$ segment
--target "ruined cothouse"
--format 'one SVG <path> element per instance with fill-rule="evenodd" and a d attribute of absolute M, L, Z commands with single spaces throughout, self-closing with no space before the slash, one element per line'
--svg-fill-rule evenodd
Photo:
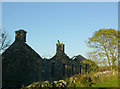
<path fill-rule="evenodd" d="M 27 85 L 33 82 L 34 81 L 39 81 L 41 78 L 41 64 L 42 58 L 26 43 L 25 44 L 26 40 L 26 31 L 22 30 L 20 30 L 15 32 L 15 40 L 12 44 L 2 55 L 2 86 L 5 87 L 21 87 L 22 83 L 23 84 Z"/>
<path fill-rule="evenodd" d="M 86 73 L 87 68 L 86 66 L 81 60 L 85 60 L 85 58 L 83 59 L 83 57 L 74 57 L 74 59 L 70 59 L 67 55 L 64 50 L 65 45 L 58 40 L 58 42 L 56 45 L 56 52 L 54 56 L 50 59 L 46 60 L 42 59 L 40 55 L 31 48 L 26 42 L 26 34 L 27 32 L 23 30 L 17 30 L 19 31 L 15 31 L 15 40 L 11 45 L 2 55 L 2 87 L 14 87 L 14 88 L 18 87 L 22 87 L 22 85 L 28 85 L 31 83 L 39 81 L 41 82 L 46 80 L 51 81 L 62 79 L 64 79 L 73 75 L 76 74 Z"/>

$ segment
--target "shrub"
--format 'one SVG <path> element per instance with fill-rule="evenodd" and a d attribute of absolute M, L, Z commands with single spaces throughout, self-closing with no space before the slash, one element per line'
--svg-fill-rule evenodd
<path fill-rule="evenodd" d="M 98 72 L 99 68 L 97 64 L 91 60 L 87 59 L 83 61 L 84 64 L 88 64 L 87 70 L 89 73 L 92 72 Z"/>

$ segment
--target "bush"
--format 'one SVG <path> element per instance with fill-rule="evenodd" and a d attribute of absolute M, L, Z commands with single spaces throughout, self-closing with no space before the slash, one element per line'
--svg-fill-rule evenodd
<path fill-rule="evenodd" d="M 94 85 L 94 82 L 90 74 L 86 74 L 88 75 L 75 75 L 69 78 L 69 81 L 67 87 L 91 87 L 92 85 L 93 83 Z M 68 79 L 67 78 L 67 80 L 68 80 Z"/>
<path fill-rule="evenodd" d="M 99 68 L 97 64 L 91 60 L 87 59 L 83 61 L 83 63 L 88 64 L 87 70 L 89 73 L 92 72 L 98 72 Z"/>

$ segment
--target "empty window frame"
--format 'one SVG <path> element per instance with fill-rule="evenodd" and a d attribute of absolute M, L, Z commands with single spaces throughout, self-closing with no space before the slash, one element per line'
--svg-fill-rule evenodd
<path fill-rule="evenodd" d="M 55 77 L 56 73 L 56 64 L 54 63 L 52 63 L 51 72 L 51 77 Z"/>

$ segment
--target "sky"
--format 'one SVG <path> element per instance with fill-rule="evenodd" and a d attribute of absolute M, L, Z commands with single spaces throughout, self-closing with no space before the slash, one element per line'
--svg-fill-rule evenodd
<path fill-rule="evenodd" d="M 116 2 L 3 2 L 2 5 L 2 30 L 5 30 L 9 35 L 10 40 L 11 38 L 11 43 L 13 43 L 15 39 L 15 31 L 20 29 L 24 29 L 27 33 L 26 43 L 30 46 L 42 57 L 50 58 L 54 56 L 56 52 L 56 44 L 58 39 L 61 43 L 65 44 L 65 53 L 71 58 L 74 56 L 79 55 L 79 54 L 86 58 L 87 58 L 87 53 L 91 51 L 92 49 L 88 47 L 87 46 L 85 42 L 86 41 L 87 41 L 89 37 L 92 37 L 93 33 L 98 30 L 103 28 L 108 29 L 110 28 L 118 30 L 118 3 Z"/>

